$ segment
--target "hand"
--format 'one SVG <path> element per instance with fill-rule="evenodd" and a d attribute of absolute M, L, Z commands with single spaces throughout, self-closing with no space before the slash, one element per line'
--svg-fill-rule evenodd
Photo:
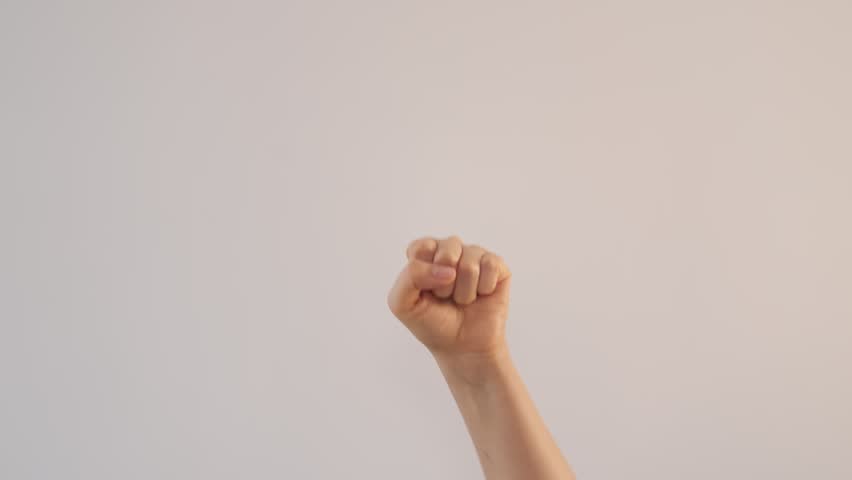
<path fill-rule="evenodd" d="M 464 245 L 458 236 L 441 239 L 427 237 L 412 241 L 407 250 L 408 262 L 390 291 L 387 299 L 391 312 L 434 354 L 455 356 L 499 354 L 505 350 L 505 322 L 508 316 L 510 272 L 501 257 L 476 245 Z"/>
<path fill-rule="evenodd" d="M 464 245 L 457 236 L 444 239 L 422 238 L 411 243 L 407 251 L 408 262 L 387 297 L 389 308 L 402 322 L 433 354 L 455 399 L 475 446 L 486 478 L 490 480 L 528 478 L 574 480 L 574 475 L 538 412 L 508 352 L 505 340 L 505 323 L 508 315 L 510 272 L 500 257 L 476 245 Z"/>

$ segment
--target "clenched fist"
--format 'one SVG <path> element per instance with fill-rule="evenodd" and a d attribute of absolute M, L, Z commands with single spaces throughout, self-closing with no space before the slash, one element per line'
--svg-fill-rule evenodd
<path fill-rule="evenodd" d="M 501 257 L 477 245 L 465 245 L 458 236 L 443 239 L 423 238 L 411 242 L 406 252 L 408 261 L 388 295 L 388 305 L 396 317 L 432 352 L 438 354 L 490 354 L 505 348 L 505 322 L 508 315 L 510 272 Z"/>

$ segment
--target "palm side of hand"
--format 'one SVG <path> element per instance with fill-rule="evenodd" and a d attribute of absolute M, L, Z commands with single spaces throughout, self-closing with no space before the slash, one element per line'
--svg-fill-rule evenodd
<path fill-rule="evenodd" d="M 467 305 L 457 305 L 452 299 L 439 299 L 429 292 L 424 292 L 422 317 L 415 319 L 418 323 L 415 335 L 431 349 L 438 351 L 463 352 L 484 352 L 500 346 L 504 340 L 505 324 L 508 307 L 501 298 L 489 297 L 480 297 L 474 303 Z"/>
<path fill-rule="evenodd" d="M 505 341 L 505 323 L 508 315 L 509 283 L 509 272 L 500 257 L 478 246 L 462 244 L 457 236 L 441 240 L 426 238 L 412 242 L 408 249 L 409 263 L 401 273 L 387 300 L 392 311 L 415 336 L 433 352 L 464 353 L 485 353 L 500 348 Z M 444 265 L 443 276 L 436 277 L 433 272 L 437 265 Z"/>

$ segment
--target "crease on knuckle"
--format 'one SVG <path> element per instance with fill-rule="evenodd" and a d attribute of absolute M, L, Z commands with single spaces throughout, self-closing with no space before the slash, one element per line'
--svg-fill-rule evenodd
<path fill-rule="evenodd" d="M 495 270 L 499 269 L 502 262 L 499 257 L 493 254 L 486 254 L 481 261 L 482 266 L 491 270 Z"/>
<path fill-rule="evenodd" d="M 463 275 L 474 277 L 478 276 L 480 272 L 480 268 L 478 264 L 470 263 L 461 263 L 458 267 L 459 273 Z"/>
<path fill-rule="evenodd" d="M 426 250 L 433 249 L 431 244 L 435 241 L 430 237 L 422 237 L 417 239 L 410 242 L 406 250 L 407 257 L 415 257 L 419 253 Z"/>

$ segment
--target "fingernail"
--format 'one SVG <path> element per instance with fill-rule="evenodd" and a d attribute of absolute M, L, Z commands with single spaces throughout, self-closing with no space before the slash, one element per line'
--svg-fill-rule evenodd
<path fill-rule="evenodd" d="M 455 272 L 454 268 L 448 266 L 438 265 L 432 265 L 432 275 L 438 278 L 449 278 L 453 276 Z"/>

